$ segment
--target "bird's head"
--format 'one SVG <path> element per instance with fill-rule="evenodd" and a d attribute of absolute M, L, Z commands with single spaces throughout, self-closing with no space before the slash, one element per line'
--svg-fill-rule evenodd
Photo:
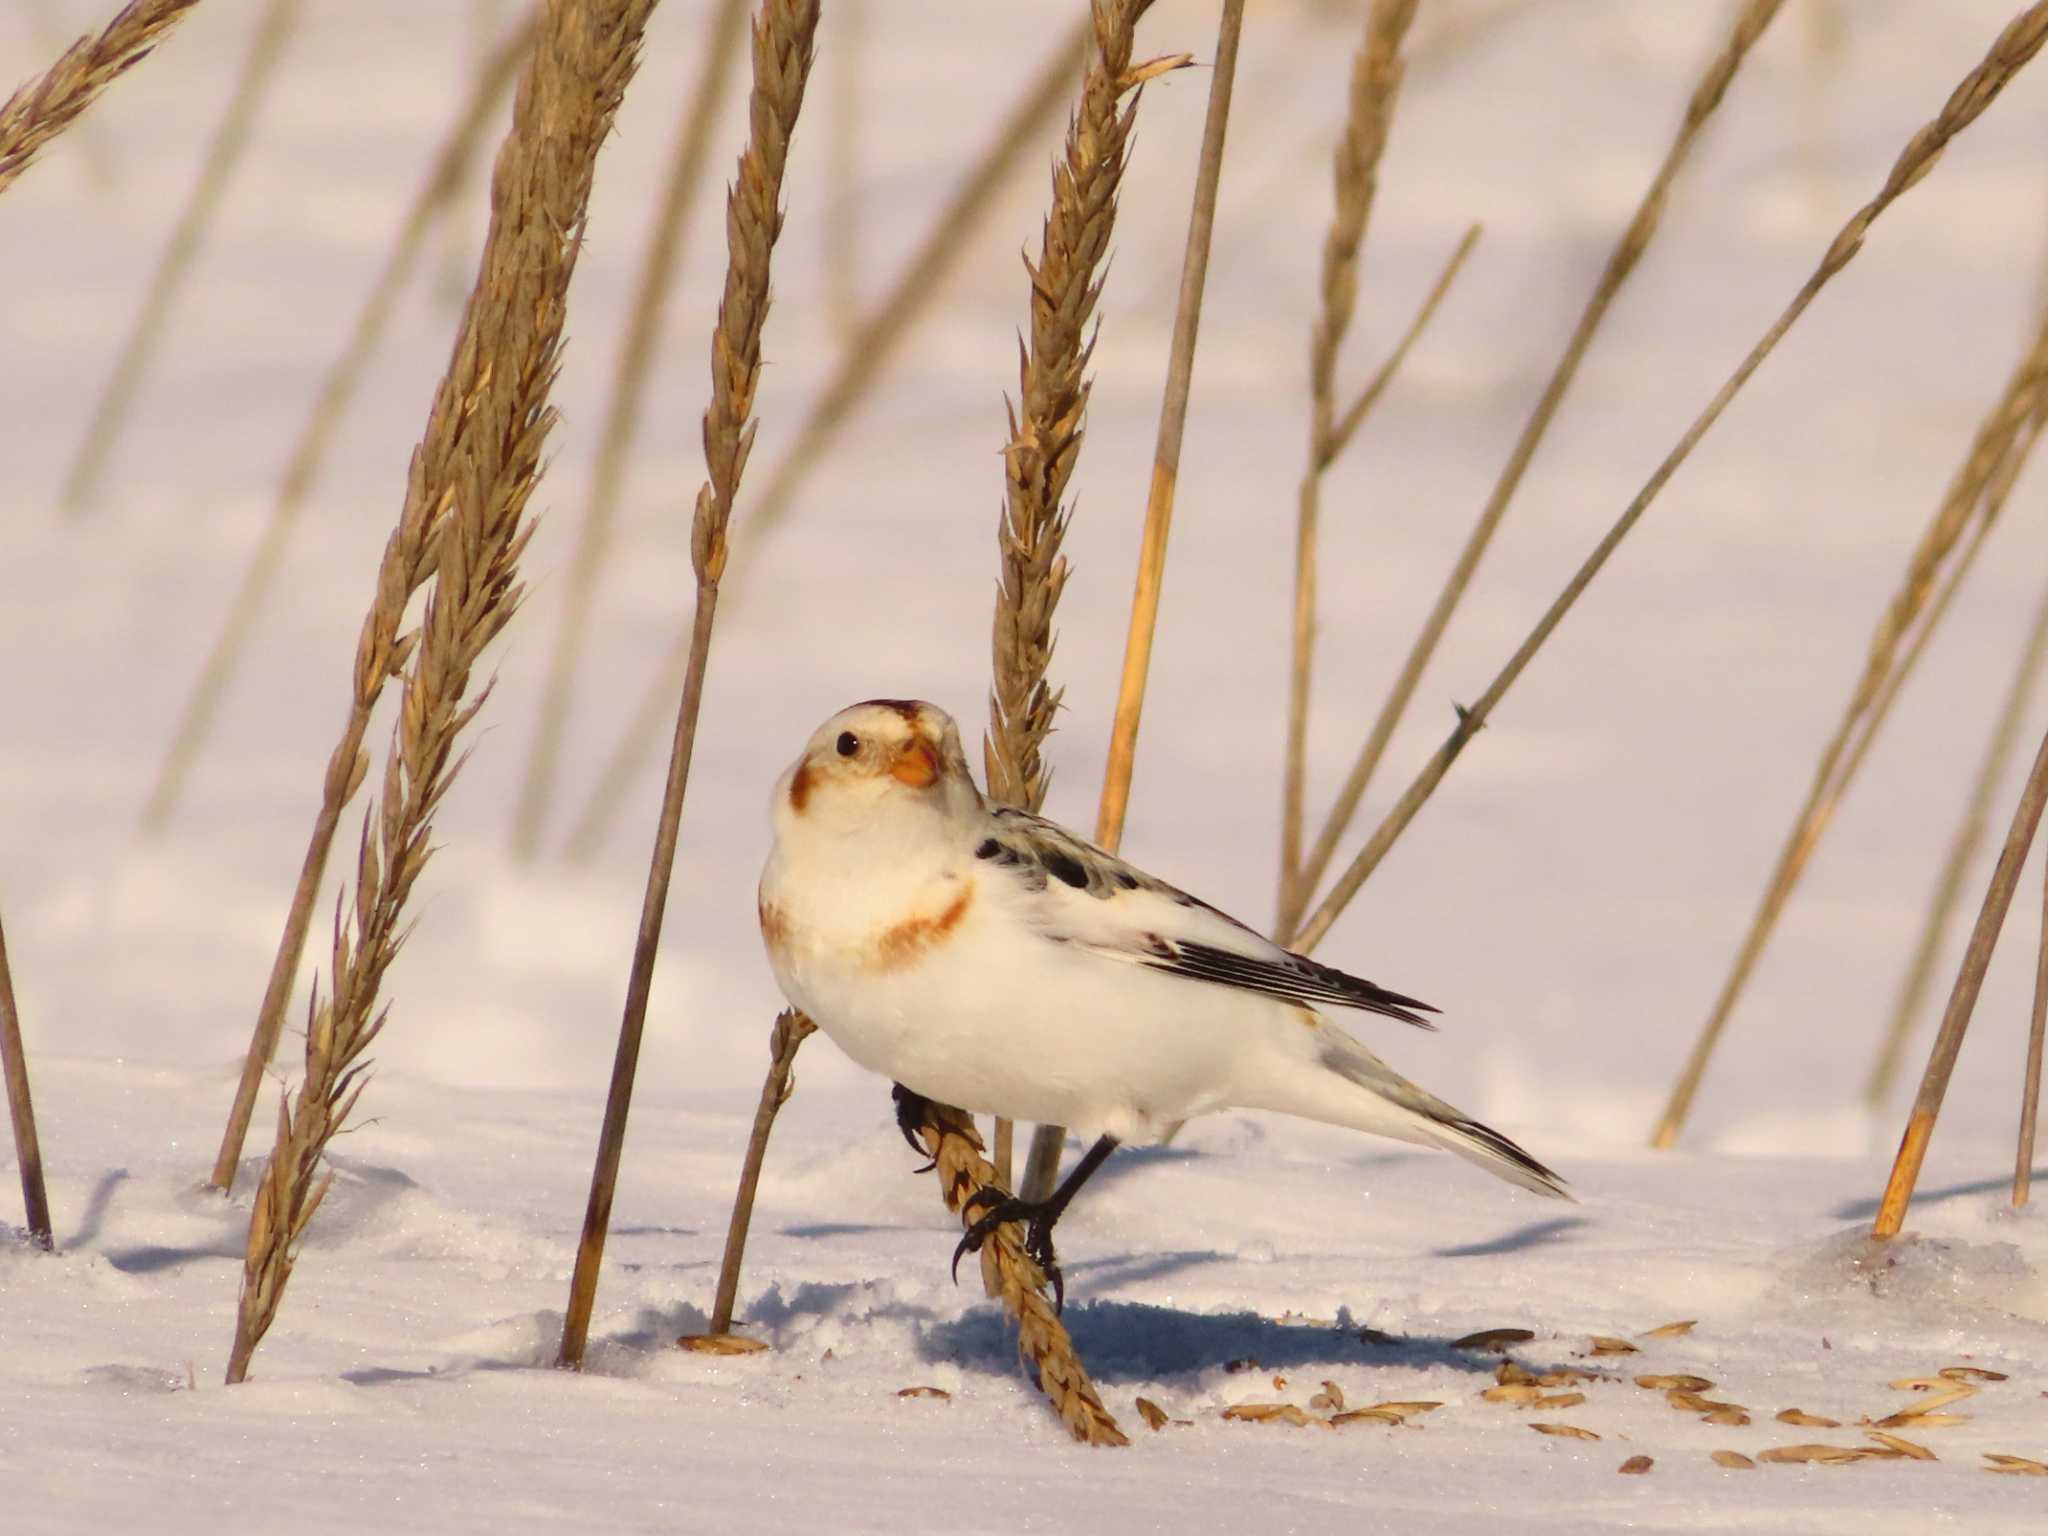
<path fill-rule="evenodd" d="M 773 814 L 779 832 L 797 825 L 845 829 L 909 812 L 945 813 L 979 801 L 953 719 L 934 704 L 911 700 L 871 700 L 842 709 L 821 725 L 775 787 Z"/>

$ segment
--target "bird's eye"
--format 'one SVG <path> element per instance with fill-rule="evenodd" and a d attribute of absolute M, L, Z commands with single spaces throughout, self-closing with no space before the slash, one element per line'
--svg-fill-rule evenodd
<path fill-rule="evenodd" d="M 836 743 L 836 749 L 841 757 L 851 757 L 859 751 L 861 743 L 859 737 L 854 733 L 849 731 L 840 733 Z"/>

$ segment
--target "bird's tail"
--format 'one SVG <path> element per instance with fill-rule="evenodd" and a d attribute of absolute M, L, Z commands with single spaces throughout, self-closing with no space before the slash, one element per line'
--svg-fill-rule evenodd
<path fill-rule="evenodd" d="M 1439 1146 L 1461 1156 L 1502 1179 L 1542 1196 L 1571 1199 L 1563 1180 L 1508 1137 L 1465 1114 L 1397 1074 L 1370 1051 L 1333 1026 L 1323 1024 L 1321 1060 L 1335 1077 L 1319 1118 L 1401 1140 Z"/>

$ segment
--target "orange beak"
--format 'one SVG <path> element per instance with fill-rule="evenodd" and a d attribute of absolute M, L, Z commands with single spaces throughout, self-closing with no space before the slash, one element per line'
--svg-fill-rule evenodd
<path fill-rule="evenodd" d="M 933 748 L 920 737 L 914 739 L 900 752 L 889 770 L 893 778 L 910 787 L 917 789 L 930 788 L 940 775 L 937 755 Z"/>

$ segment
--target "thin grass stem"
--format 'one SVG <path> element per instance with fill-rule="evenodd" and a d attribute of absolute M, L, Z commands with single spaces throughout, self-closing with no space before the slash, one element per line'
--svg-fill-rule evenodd
<path fill-rule="evenodd" d="M 1814 770 L 1808 793 L 1793 820 L 1770 877 L 1733 962 L 1652 1136 L 1652 1146 L 1668 1149 L 1681 1132 L 1714 1051 L 1784 909 L 1883 722 L 1890 696 L 1885 683 L 1900 667 L 1900 646 L 1934 596 L 1941 568 L 1950 558 L 1974 516 L 1987 528 L 2003 508 L 2003 498 L 1988 494 L 2009 464 L 2016 475 L 2019 454 L 2035 440 L 2028 427 L 2048 406 L 2048 317 L 1972 440 L 1971 447 L 1912 553 L 1899 586 L 1881 614 L 1861 672 Z"/>
<path fill-rule="evenodd" d="M 1760 365 L 1831 279 L 1854 259 L 1875 220 L 1934 167 L 1945 145 L 1979 116 L 2048 39 L 2048 0 L 2035 0 L 2005 26 L 1980 63 L 1964 77 L 1938 114 L 1911 137 L 1876 195 L 1847 220 L 1800 289 L 1679 440 L 1478 699 L 1460 712 L 1456 727 L 1420 771 L 1296 936 L 1296 947 L 1305 951 L 1319 942 L 1408 825 L 1504 695 L 1686 459 Z"/>
<path fill-rule="evenodd" d="M 1406 65 L 1401 52 L 1419 0 L 1372 0 L 1352 70 L 1347 117 L 1333 156 L 1334 210 L 1322 250 L 1318 311 L 1310 339 L 1310 420 L 1307 464 L 1297 491 L 1296 556 L 1283 782 L 1278 906 L 1284 918 L 1300 909 L 1295 890 L 1301 870 L 1308 731 L 1314 653 L 1317 553 L 1322 478 L 1338 454 L 1336 374 L 1340 353 L 1356 308 L 1361 252 Z"/>
<path fill-rule="evenodd" d="M 2023 864 L 2048 799 L 2048 735 L 2044 737 L 2021 796 L 1942 1019 L 1873 1226 L 1873 1237 L 1888 1238 L 1899 1234 L 1926 1155 L 1951 1076 Z"/>
<path fill-rule="evenodd" d="M 19 1016 L 4 934 L 0 929 L 0 1069 L 4 1069 L 7 1096 L 25 1212 L 25 1225 L 32 1245 L 46 1252 L 53 1251 L 54 1241 L 42 1159 Z"/>
<path fill-rule="evenodd" d="M 727 1233 L 708 1331 L 716 1335 L 730 1332 L 744 1252 L 767 1144 L 779 1111 L 794 1090 L 793 1061 L 800 1045 L 817 1027 L 807 1016 L 793 1009 L 779 1013 L 771 1029 L 769 1069 L 765 1077 L 743 1162 Z"/>
<path fill-rule="evenodd" d="M 635 68 L 651 0 L 549 0 L 494 170 L 491 218 L 477 277 L 412 465 L 394 544 L 427 520 L 420 507 L 444 508 L 430 592 L 403 671 L 402 695 L 382 780 L 381 801 L 366 813 L 358 846 L 353 901 L 336 900 L 330 997 L 309 1009 L 304 1080 L 280 1101 L 276 1138 L 253 1203 L 227 1381 L 244 1382 L 254 1350 L 273 1324 L 304 1233 L 333 1179 L 319 1173 L 328 1142 L 348 1121 L 366 1084 L 367 1051 L 390 1017 L 380 986 L 408 931 L 405 904 L 434 849 L 434 819 L 462 766 L 457 741 L 489 697 L 489 681 L 472 686 L 477 663 L 520 606 L 519 562 L 532 531 L 526 514 L 555 417 L 548 398 L 560 364 L 569 286 L 582 245 L 596 161 Z M 382 625 L 382 590 L 364 630 Z"/>
<path fill-rule="evenodd" d="M 1976 774 L 1966 806 L 1948 850 L 1863 1094 L 1865 1103 L 1875 1111 L 1890 1097 L 1913 1025 L 1919 1017 L 1940 954 L 1944 948 L 1967 874 L 1986 835 L 1994 795 L 2019 744 L 2026 707 L 2036 691 L 2044 662 L 2048 660 L 2048 591 L 2044 591 L 2026 644 Z M 1906 671 L 1962 582 L 1992 525 L 1984 522 L 1976 530 L 1899 671 Z"/>
<path fill-rule="evenodd" d="M 1244 0 L 1223 0 L 1184 256 L 1123 663 L 1095 831 L 1095 842 L 1112 852 L 1118 847 L 1127 811 L 1166 558 L 1243 21 Z M 1044 1200 L 1053 1191 L 1065 1128 L 1043 1124 L 1035 1130 L 1021 1190 L 1026 1200 Z"/>
<path fill-rule="evenodd" d="M 553 796 L 574 688 L 588 638 L 598 583 L 611 547 L 613 524 L 638 432 L 643 397 L 657 345 L 665 333 L 668 302 L 680 264 L 683 234 L 710 162 L 713 132 L 722 112 L 746 29 L 749 0 L 720 0 L 712 14 L 696 84 L 685 105 L 658 214 L 643 257 L 635 294 L 620 344 L 590 492 L 565 581 L 561 616 L 543 685 L 535 733 L 515 811 L 512 838 L 514 854 L 523 859 L 534 855 Z"/>
<path fill-rule="evenodd" d="M 1278 928 L 1280 942 L 1287 943 L 1325 874 L 1418 685 L 1613 302 L 1656 234 L 1673 184 L 1745 59 L 1777 12 L 1783 0 L 1746 0 L 1728 37 L 1695 86 L 1679 128 L 1649 186 L 1608 259 L 1601 276 L 1435 602 L 1424 621 L 1314 843 L 1291 884 Z"/>
<path fill-rule="evenodd" d="M 771 467 L 743 532 L 749 544 L 759 544 L 787 513 L 808 476 L 929 309 L 1004 186 L 1028 163 L 1028 153 L 1068 99 L 1092 32 L 1092 21 L 1084 14 L 1054 48 L 973 167 L 965 175 L 888 292 L 864 315 L 826 384 L 777 463 Z M 602 842 L 629 786 L 652 751 L 687 666 L 687 635 L 679 633 L 574 822 L 564 850 L 573 861 L 588 861 Z"/>
<path fill-rule="evenodd" d="M 782 195 L 787 159 L 814 56 L 820 0 L 763 0 L 753 22 L 750 135 L 727 199 L 728 270 L 710 348 L 712 399 L 703 416 L 702 438 L 708 473 L 696 499 L 689 543 L 697 590 L 689 662 L 678 706 L 665 787 L 636 936 L 614 1065 L 565 1317 L 558 1367 L 580 1369 L 588 1337 L 693 754 L 719 592 L 729 553 L 728 532 L 742 476 L 759 426 L 752 413 L 762 369 L 762 337 L 770 304 L 772 251 L 783 224 Z"/>

